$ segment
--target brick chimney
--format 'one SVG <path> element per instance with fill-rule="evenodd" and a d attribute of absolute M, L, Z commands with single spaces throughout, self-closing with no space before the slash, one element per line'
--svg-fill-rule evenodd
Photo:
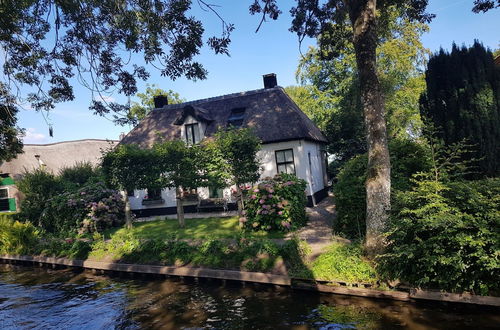
<path fill-rule="evenodd" d="M 276 74 L 272 73 L 264 75 L 263 76 L 264 88 L 266 89 L 276 87 L 277 85 L 277 79 Z"/>
<path fill-rule="evenodd" d="M 162 108 L 166 105 L 168 105 L 168 97 L 165 95 L 154 96 L 154 104 L 155 108 Z"/>

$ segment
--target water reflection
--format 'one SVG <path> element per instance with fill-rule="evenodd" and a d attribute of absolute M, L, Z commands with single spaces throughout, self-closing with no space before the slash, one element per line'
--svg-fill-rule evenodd
<path fill-rule="evenodd" d="M 247 285 L 231 282 L 224 284 L 219 281 L 201 280 L 198 284 L 191 280 L 170 279 L 142 280 L 94 275 L 89 272 L 80 272 L 0 265 L 0 328 L 17 329 L 136 329 L 141 328 L 164 329 L 443 329 L 494 328 L 500 324 L 500 319 L 495 310 L 483 310 L 471 307 L 446 306 L 441 304 L 423 305 L 331 295 L 324 295 L 267 286 Z"/>

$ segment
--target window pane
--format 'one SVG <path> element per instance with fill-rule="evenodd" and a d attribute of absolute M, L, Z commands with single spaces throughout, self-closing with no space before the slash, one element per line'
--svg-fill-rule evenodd
<path fill-rule="evenodd" d="M 186 140 L 187 144 L 193 144 L 193 138 L 192 134 L 191 125 L 186 125 L 185 128 Z"/>
<path fill-rule="evenodd" d="M 209 187 L 209 198 L 223 198 L 223 189 L 219 188 Z"/>
<path fill-rule="evenodd" d="M 0 198 L 7 198 L 8 196 L 8 190 L 6 189 L 0 189 Z"/>
<path fill-rule="evenodd" d="M 293 163 L 287 163 L 286 166 L 286 173 L 291 174 L 295 174 L 295 168 Z"/>
<path fill-rule="evenodd" d="M 196 143 L 200 142 L 200 139 L 199 128 L 198 124 L 193 124 L 192 127 L 194 135 L 193 138 L 194 143 Z"/>
<path fill-rule="evenodd" d="M 286 173 L 286 165 L 282 164 L 283 165 L 278 165 L 278 173 Z"/>
<path fill-rule="evenodd" d="M 276 154 L 277 163 L 283 163 L 285 161 L 284 156 L 284 152 L 282 151 L 277 151 Z"/>
<path fill-rule="evenodd" d="M 149 188 L 147 189 L 148 199 L 161 199 L 161 189 L 155 189 Z"/>
<path fill-rule="evenodd" d="M 9 211 L 9 200 L 7 199 L 0 199 L 0 211 Z"/>
<path fill-rule="evenodd" d="M 287 162 L 293 162 L 293 153 L 292 149 L 290 149 L 285 151 L 285 156 L 287 157 L 285 157 Z"/>

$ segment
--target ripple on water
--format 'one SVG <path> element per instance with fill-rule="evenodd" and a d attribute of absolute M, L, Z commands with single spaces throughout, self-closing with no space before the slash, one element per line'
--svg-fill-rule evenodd
<path fill-rule="evenodd" d="M 0 265 L 0 329 L 137 329 L 141 328 L 164 329 L 342 329 L 426 329 L 495 328 L 500 322 L 497 311 L 483 310 L 469 306 L 462 308 L 440 305 L 418 305 L 399 302 L 318 294 L 248 284 L 244 286 L 234 282 L 228 282 L 224 285 L 216 281 L 203 281 L 199 284 L 187 283 L 175 279 L 146 281 L 96 276 L 88 272 L 58 271 L 37 268 Z"/>

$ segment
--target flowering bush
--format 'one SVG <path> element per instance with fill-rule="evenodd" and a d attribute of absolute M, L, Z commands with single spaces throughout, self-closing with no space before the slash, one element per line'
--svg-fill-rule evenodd
<path fill-rule="evenodd" d="M 81 233 L 100 231 L 112 226 L 117 226 L 123 223 L 124 219 L 124 205 L 121 196 L 118 191 L 106 188 L 103 183 L 98 183 L 94 184 L 89 184 L 76 191 L 64 193 L 53 197 L 46 202 L 45 207 L 40 218 L 40 225 L 45 229 L 51 232 L 60 232 L 77 231 Z"/>
<path fill-rule="evenodd" d="M 297 178 L 293 175 L 283 173 L 277 175 L 273 178 L 267 178 L 255 187 L 247 186 L 241 187 L 245 197 L 245 209 L 240 220 L 240 226 L 253 230 L 264 230 L 268 231 L 272 230 L 287 231 L 303 226 L 306 222 L 305 205 L 306 207 L 306 197 L 304 192 L 306 187 L 305 181 Z"/>

